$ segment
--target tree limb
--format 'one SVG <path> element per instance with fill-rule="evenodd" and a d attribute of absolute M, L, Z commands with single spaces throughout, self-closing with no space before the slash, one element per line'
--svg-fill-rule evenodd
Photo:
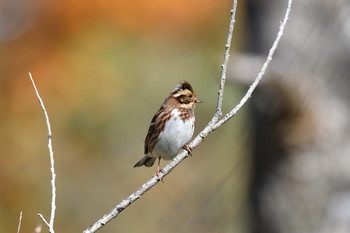
<path fill-rule="evenodd" d="M 53 227 L 55 215 L 56 206 L 55 202 L 56 198 L 56 189 L 55 180 L 56 176 L 54 166 L 54 159 L 52 147 L 52 136 L 50 123 L 48 115 L 46 109 L 37 89 L 34 81 L 30 72 L 29 71 L 29 75 L 33 86 L 40 104 L 41 108 L 43 109 L 46 120 L 47 127 L 48 131 L 48 145 L 50 156 L 51 169 L 50 167 L 52 179 L 51 180 L 52 197 L 51 204 L 51 211 L 50 222 L 46 221 L 42 214 L 38 214 L 42 219 L 49 229 L 49 233 L 54 233 L 54 229 Z"/>
<path fill-rule="evenodd" d="M 20 231 L 22 218 L 22 212 L 21 210 L 20 214 L 18 226 L 17 233 L 21 232 Z"/>
<path fill-rule="evenodd" d="M 289 15 L 291 8 L 292 0 L 288 0 L 288 5 L 283 20 L 281 24 L 276 38 L 270 50 L 266 60 L 260 72 L 253 83 L 239 103 L 228 113 L 222 118 L 222 107 L 224 87 L 226 78 L 226 73 L 229 57 L 229 53 L 235 20 L 235 15 L 237 4 L 237 0 L 233 0 L 233 6 L 231 10 L 231 16 L 228 33 L 227 42 L 225 46 L 225 50 L 224 61 L 221 67 L 222 70 L 218 95 L 217 109 L 213 117 L 206 127 L 202 130 L 190 144 L 189 146 L 193 149 L 199 145 L 209 134 L 233 117 L 238 112 L 251 96 L 251 95 L 261 80 L 269 64 L 281 38 L 283 34 Z M 117 206 L 91 226 L 84 231 L 84 233 L 90 233 L 95 232 L 117 216 L 121 212 L 159 182 L 157 176 L 153 176 L 150 180 L 143 184 L 138 190 L 122 201 Z M 162 178 L 169 174 L 179 163 L 189 156 L 187 151 L 184 150 L 174 158 L 169 164 L 164 167 L 160 173 L 160 177 Z"/>
<path fill-rule="evenodd" d="M 218 120 L 222 115 L 222 109 L 223 97 L 224 89 L 226 78 L 227 67 L 230 55 L 230 50 L 232 38 L 234 27 L 235 21 L 235 17 L 237 5 L 237 0 L 233 0 L 233 6 L 231 10 L 231 15 L 228 32 L 227 41 L 225 47 L 224 60 L 222 65 L 221 66 L 221 75 L 220 84 L 218 92 L 217 109 L 211 122 L 217 122 Z"/>
<path fill-rule="evenodd" d="M 269 51 L 269 53 L 258 75 L 254 81 L 251 85 L 246 93 L 239 103 L 228 113 L 218 122 L 214 125 L 214 129 L 218 128 L 219 127 L 233 117 L 238 111 L 247 101 L 251 96 L 253 92 L 257 86 L 260 82 L 268 66 L 277 47 L 282 36 L 287 22 L 289 18 L 289 14 L 291 9 L 292 0 L 289 0 L 285 15 L 283 20 L 280 25 L 280 27 L 275 40 L 272 46 Z"/>

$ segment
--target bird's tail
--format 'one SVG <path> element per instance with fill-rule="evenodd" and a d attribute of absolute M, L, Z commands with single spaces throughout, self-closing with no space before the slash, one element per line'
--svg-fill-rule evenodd
<path fill-rule="evenodd" d="M 156 158 L 150 157 L 146 155 L 141 159 L 141 160 L 134 165 L 134 169 L 136 167 L 141 167 L 139 166 L 146 165 L 144 166 L 149 167 L 153 166 L 154 162 L 155 162 Z"/>

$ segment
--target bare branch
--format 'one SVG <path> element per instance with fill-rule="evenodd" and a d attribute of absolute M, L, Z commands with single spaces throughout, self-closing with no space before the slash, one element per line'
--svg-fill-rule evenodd
<path fill-rule="evenodd" d="M 235 16 L 237 1 L 234 0 L 232 9 L 231 10 L 231 17 L 228 34 L 227 43 L 225 47 L 225 52 L 224 61 L 222 66 L 222 70 L 218 95 L 217 110 L 213 117 L 206 127 L 202 130 L 190 144 L 189 146 L 193 149 L 199 145 L 208 135 L 210 133 L 219 127 L 233 117 L 247 101 L 261 80 L 277 47 L 287 23 L 291 7 L 292 0 L 288 0 L 288 4 L 286 12 L 275 41 L 260 72 L 255 80 L 239 103 L 231 111 L 225 115 L 225 117 L 219 120 L 222 115 L 222 109 L 223 95 L 226 76 L 227 65 L 229 57 L 229 52 L 232 36 L 235 20 Z M 121 202 L 113 209 L 109 213 L 105 215 L 90 227 L 83 232 L 85 233 L 90 233 L 95 232 L 110 221 L 131 204 L 142 196 L 146 192 L 159 182 L 157 176 L 154 176 L 144 184 L 135 192 Z M 176 156 L 169 164 L 164 167 L 160 173 L 160 178 L 162 178 L 169 174 L 174 168 L 186 158 L 188 157 L 188 152 L 184 150 Z"/>
<path fill-rule="evenodd" d="M 39 213 L 38 215 L 47 226 L 50 230 L 50 225 L 43 216 L 43 215 Z"/>
<path fill-rule="evenodd" d="M 51 181 L 52 194 L 51 207 L 51 211 L 50 222 L 48 223 L 42 215 L 43 214 L 38 214 L 42 219 L 47 226 L 48 226 L 49 230 L 50 233 L 54 233 L 54 229 L 53 227 L 55 215 L 56 206 L 55 202 L 56 198 L 56 189 L 55 180 L 56 176 L 54 166 L 54 159 L 52 147 L 52 136 L 50 123 L 48 115 L 43 102 L 36 87 L 35 83 L 30 72 L 29 73 L 29 74 L 32 84 L 34 88 L 41 107 L 43 109 L 46 120 L 47 127 L 48 131 L 48 146 L 50 155 L 51 171 L 52 178 Z"/>
<path fill-rule="evenodd" d="M 214 129 L 218 128 L 219 127 L 233 117 L 238 111 L 247 101 L 251 96 L 253 92 L 257 86 L 260 82 L 269 64 L 276 49 L 283 34 L 286 25 L 289 18 L 289 14 L 291 9 L 292 0 L 289 0 L 285 15 L 283 21 L 282 21 L 278 32 L 275 40 L 264 63 L 262 68 L 255 80 L 251 85 L 246 93 L 239 103 L 228 113 L 225 116 L 225 117 L 215 124 Z"/>
<path fill-rule="evenodd" d="M 22 218 L 22 212 L 21 210 L 20 214 L 18 226 L 17 233 L 21 232 L 20 231 Z"/>
<path fill-rule="evenodd" d="M 221 66 L 221 73 L 220 84 L 218 93 L 217 108 L 216 112 L 213 118 L 212 119 L 211 123 L 216 123 L 218 120 L 222 115 L 222 107 L 223 99 L 224 89 L 226 78 L 227 67 L 230 55 L 230 50 L 232 38 L 234 27 L 235 21 L 235 17 L 237 5 L 237 0 L 233 0 L 233 6 L 231 10 L 231 15 L 228 32 L 227 41 L 225 47 L 224 60 L 222 65 Z"/>

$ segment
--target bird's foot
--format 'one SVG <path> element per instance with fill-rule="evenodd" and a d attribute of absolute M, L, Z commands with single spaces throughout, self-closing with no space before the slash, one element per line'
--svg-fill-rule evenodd
<path fill-rule="evenodd" d="M 192 148 L 188 145 L 187 144 L 183 146 L 183 150 L 184 148 L 192 158 Z"/>
<path fill-rule="evenodd" d="M 160 168 L 158 167 L 155 174 L 157 176 L 158 180 L 162 182 L 163 184 L 164 182 L 164 181 L 162 177 L 160 176 L 160 172 L 164 172 L 163 171 L 162 169 L 158 169 Z"/>

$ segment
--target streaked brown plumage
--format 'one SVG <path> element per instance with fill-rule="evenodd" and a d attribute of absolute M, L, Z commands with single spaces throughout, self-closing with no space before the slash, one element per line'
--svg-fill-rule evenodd
<path fill-rule="evenodd" d="M 145 141 L 144 152 L 144 157 L 139 162 L 134 165 L 134 167 L 138 167 L 144 165 L 148 167 L 152 166 L 158 157 L 158 166 L 156 174 L 159 176 L 159 167 L 160 159 L 170 160 L 183 148 L 190 150 L 186 144 L 192 137 L 194 130 L 195 123 L 194 108 L 196 103 L 201 103 L 202 101 L 198 99 L 190 84 L 186 81 L 181 81 L 165 100 L 160 108 L 152 119 Z"/>

